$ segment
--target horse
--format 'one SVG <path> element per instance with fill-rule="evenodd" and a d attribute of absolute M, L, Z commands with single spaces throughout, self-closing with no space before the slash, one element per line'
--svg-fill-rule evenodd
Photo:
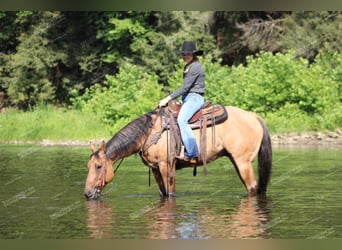
<path fill-rule="evenodd" d="M 91 142 L 90 148 L 92 152 L 87 165 L 88 169 L 88 174 L 85 185 L 84 194 L 87 200 L 97 199 L 106 185 L 113 180 L 114 176 L 113 165 L 119 160 L 134 154 L 139 153 L 143 163 L 151 169 L 154 175 L 155 180 L 158 185 L 160 195 L 163 197 L 175 196 L 176 192 L 176 168 L 183 167 L 196 167 L 204 164 L 200 161 L 194 164 L 181 163 L 175 156 L 175 154 L 170 154 L 170 134 L 168 129 L 160 133 L 163 122 L 161 112 L 163 108 L 157 108 L 132 121 L 125 126 L 114 135 L 107 143 L 103 142 L 98 150 Z M 206 145 L 206 161 L 209 163 L 219 158 L 224 156 L 228 157 L 236 169 L 237 173 L 246 189 L 248 197 L 266 193 L 268 183 L 270 178 L 272 165 L 272 148 L 270 136 L 267 126 L 263 119 L 254 113 L 232 106 L 224 106 L 228 114 L 228 119 L 221 123 L 215 125 L 215 130 L 209 128 L 205 128 L 207 138 L 211 138 L 215 140 L 207 140 Z M 258 155 L 258 183 L 256 179 L 253 168 L 253 163 Z M 200 137 L 200 133 L 199 129 L 193 130 L 197 143 L 199 143 Z M 161 134 L 156 142 L 155 138 L 157 133 Z"/>

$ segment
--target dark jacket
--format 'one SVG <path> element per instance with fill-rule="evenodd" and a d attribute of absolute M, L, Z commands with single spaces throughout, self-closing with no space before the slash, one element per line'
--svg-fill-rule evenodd
<path fill-rule="evenodd" d="M 184 69 L 183 78 L 183 85 L 169 96 L 173 99 L 179 98 L 177 97 L 184 95 L 188 93 L 195 93 L 204 94 L 205 90 L 205 75 L 204 70 L 200 62 L 199 61 L 195 61 L 190 64 L 191 65 L 186 65 Z"/>

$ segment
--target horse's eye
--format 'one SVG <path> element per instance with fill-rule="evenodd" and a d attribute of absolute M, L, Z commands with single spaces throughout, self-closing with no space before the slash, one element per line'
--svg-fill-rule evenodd
<path fill-rule="evenodd" d="M 96 170 L 99 170 L 103 167 L 101 165 L 96 165 Z"/>

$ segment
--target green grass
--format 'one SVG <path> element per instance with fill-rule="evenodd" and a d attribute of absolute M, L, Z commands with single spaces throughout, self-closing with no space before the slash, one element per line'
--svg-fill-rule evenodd
<path fill-rule="evenodd" d="M 0 142 L 10 142 L 17 141 L 26 142 L 30 141 L 37 142 L 44 140 L 61 141 L 87 141 L 103 139 L 106 140 L 112 137 L 113 133 L 113 128 L 106 124 L 95 113 L 83 112 L 78 110 L 64 109 L 51 106 L 41 106 L 31 111 L 25 112 L 14 109 L 7 109 L 5 113 L 0 113 Z M 265 118 L 266 123 L 272 134 L 278 133 L 314 131 L 333 131 L 337 128 L 336 124 L 340 124 L 341 115 L 336 115 L 336 113 L 327 114 L 323 117 L 312 117 L 297 113 L 286 112 L 288 113 L 268 114 Z"/>
<path fill-rule="evenodd" d="M 76 110 L 60 109 L 50 106 L 36 109 L 34 111 L 24 112 L 13 109 L 9 109 L 4 113 L 0 114 L 0 141 L 40 141 L 44 139 L 59 141 L 66 140 L 80 140 L 84 141 L 103 138 L 105 139 L 111 137 L 108 127 L 97 118 L 95 114 L 86 113 L 86 114 Z"/>

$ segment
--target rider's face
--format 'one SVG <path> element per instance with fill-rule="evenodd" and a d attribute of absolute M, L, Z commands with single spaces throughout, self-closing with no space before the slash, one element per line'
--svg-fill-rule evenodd
<path fill-rule="evenodd" d="M 190 63 L 193 59 L 193 54 L 189 53 L 186 53 L 182 54 L 182 56 L 183 60 L 187 63 Z"/>

